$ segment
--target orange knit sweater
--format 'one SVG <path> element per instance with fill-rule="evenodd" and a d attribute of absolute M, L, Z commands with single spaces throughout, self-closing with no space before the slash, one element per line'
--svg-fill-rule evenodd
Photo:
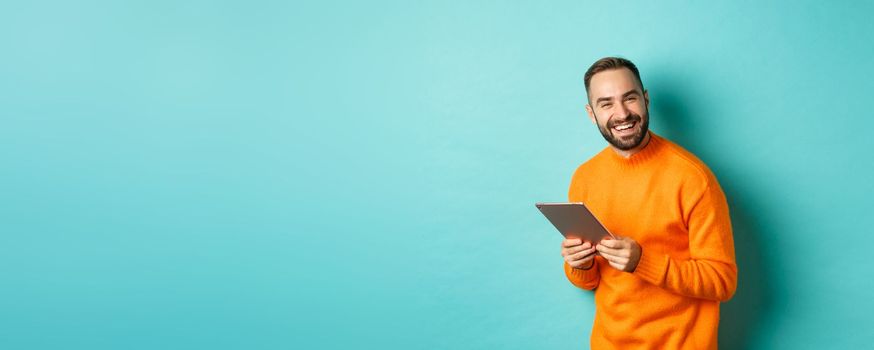
<path fill-rule="evenodd" d="M 638 242 L 642 249 L 640 261 L 632 273 L 620 271 L 610 266 L 604 258 L 596 256 L 594 266 L 588 270 L 574 269 L 564 262 L 564 270 L 571 283 L 586 290 L 594 290 L 596 311 L 591 340 L 591 349 L 716 349 L 720 302 L 731 298 L 736 289 L 737 275 L 731 226 L 726 199 L 714 175 L 698 158 L 675 144 L 652 133 L 650 141 L 641 151 L 626 159 L 608 147 L 578 168 L 572 177 L 568 198 L 572 202 L 584 202 L 596 216 L 614 235 L 627 236 Z"/>

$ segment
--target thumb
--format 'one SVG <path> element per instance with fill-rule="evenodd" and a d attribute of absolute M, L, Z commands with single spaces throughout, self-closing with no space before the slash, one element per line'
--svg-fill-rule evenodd
<path fill-rule="evenodd" d="M 637 244 L 637 242 L 633 239 L 630 237 L 621 237 L 622 241 L 626 243 L 627 245 L 631 246 Z"/>

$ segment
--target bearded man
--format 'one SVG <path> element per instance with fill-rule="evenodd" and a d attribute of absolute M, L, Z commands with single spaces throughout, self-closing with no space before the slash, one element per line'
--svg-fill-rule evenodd
<path fill-rule="evenodd" d="M 561 247 L 565 274 L 572 284 L 585 290 L 594 290 L 596 311 L 590 342 L 592 349 L 716 349 L 720 303 L 729 300 L 736 290 L 737 270 L 729 211 L 725 196 L 715 176 L 703 162 L 686 150 L 649 130 L 649 96 L 643 85 L 637 67 L 628 59 L 609 57 L 596 61 L 583 76 L 588 98 L 585 108 L 589 117 L 610 145 L 578 168 L 573 175 L 569 190 L 569 202 L 583 202 L 616 238 L 589 243 L 576 239 L 564 239 Z"/>

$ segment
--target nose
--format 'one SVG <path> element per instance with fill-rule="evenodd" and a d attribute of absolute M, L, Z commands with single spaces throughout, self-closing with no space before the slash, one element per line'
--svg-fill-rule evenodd
<path fill-rule="evenodd" d="M 616 108 L 614 117 L 619 118 L 619 120 L 623 120 L 628 117 L 629 113 L 629 110 L 624 103 L 618 103 Z"/>

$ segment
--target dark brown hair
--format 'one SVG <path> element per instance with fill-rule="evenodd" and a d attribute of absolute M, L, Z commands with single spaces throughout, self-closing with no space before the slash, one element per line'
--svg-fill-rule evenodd
<path fill-rule="evenodd" d="M 630 60 L 618 57 L 606 57 L 598 60 L 589 67 L 584 76 L 584 81 L 587 94 L 588 96 L 591 78 L 596 74 L 608 70 L 626 68 L 632 72 L 636 78 L 642 90 L 643 90 L 643 86 L 638 69 Z"/>

